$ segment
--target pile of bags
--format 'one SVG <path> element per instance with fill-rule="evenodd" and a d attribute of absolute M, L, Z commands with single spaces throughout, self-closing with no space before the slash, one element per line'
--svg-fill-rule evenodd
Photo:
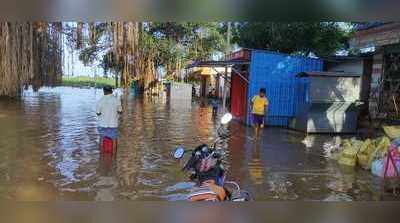
<path fill-rule="evenodd" d="M 357 165 L 364 169 L 369 170 L 375 175 L 383 177 L 386 166 L 389 165 L 388 168 L 387 177 L 396 176 L 395 168 L 397 167 L 400 174 L 400 139 L 394 140 L 392 143 L 388 137 L 382 137 L 374 140 L 368 139 L 364 141 L 356 140 L 357 139 L 345 140 L 343 141 L 341 146 L 342 150 L 335 155 L 331 157 L 337 157 L 339 164 L 353 167 Z M 390 153 L 396 163 L 396 167 L 386 160 L 390 151 Z"/>
<path fill-rule="evenodd" d="M 357 154 L 359 150 L 361 143 L 360 141 L 354 140 L 344 140 L 342 146 L 343 148 L 340 154 L 338 162 L 339 164 L 349 166 L 355 166 L 357 162 Z"/>
<path fill-rule="evenodd" d="M 398 138 L 400 137 L 400 126 L 383 126 L 383 129 L 386 135 L 391 138 L 393 139 Z"/>
<path fill-rule="evenodd" d="M 393 177 L 400 176 L 400 164 L 400 139 L 397 139 L 392 142 L 387 152 L 383 158 L 384 159 L 377 159 L 372 162 L 372 164 L 371 171 L 373 175 L 381 177 L 384 177 L 386 170 L 386 176 L 389 177 Z M 390 160 L 388 155 L 390 154 L 392 159 Z M 396 173 L 396 169 L 397 167 L 397 171 Z"/>

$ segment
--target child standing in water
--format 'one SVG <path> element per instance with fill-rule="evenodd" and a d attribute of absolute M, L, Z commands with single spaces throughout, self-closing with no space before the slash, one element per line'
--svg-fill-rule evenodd
<path fill-rule="evenodd" d="M 269 102 L 266 96 L 266 90 L 265 88 L 261 88 L 258 95 L 256 95 L 253 97 L 251 102 L 252 110 L 253 125 L 255 129 L 255 133 L 256 137 L 256 139 L 259 135 L 260 128 L 264 128 L 264 124 L 265 116 Z"/>
<path fill-rule="evenodd" d="M 118 130 L 118 120 L 119 116 L 122 112 L 122 108 L 120 99 L 116 96 L 113 95 L 113 90 L 111 86 L 107 86 L 103 88 L 104 96 L 100 100 L 97 105 L 96 109 L 96 113 L 98 117 L 99 123 L 98 131 L 99 131 L 101 141 L 105 137 L 112 139 L 113 143 L 113 153 L 115 153 L 117 148 Z M 101 142 L 101 147 L 101 151 L 103 151 L 103 146 Z"/>
<path fill-rule="evenodd" d="M 211 98 L 211 102 L 210 103 L 212 107 L 212 116 L 215 117 L 217 116 L 218 112 L 218 108 L 219 104 L 218 99 L 215 95 Z"/>

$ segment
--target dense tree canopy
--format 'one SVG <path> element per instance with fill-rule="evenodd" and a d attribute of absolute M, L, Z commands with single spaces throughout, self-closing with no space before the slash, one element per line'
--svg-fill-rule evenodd
<path fill-rule="evenodd" d="M 77 29 L 84 27 L 89 27 L 86 32 L 77 30 L 75 36 L 76 45 L 80 50 L 80 59 L 85 64 L 92 64 L 96 58 L 101 60 L 101 66 L 106 70 L 111 70 L 115 72 L 122 72 L 130 60 L 139 60 L 150 57 L 154 67 L 163 67 L 169 76 L 175 77 L 184 66 L 193 60 L 206 60 L 211 59 L 213 55 L 224 53 L 227 46 L 227 23 L 213 22 L 140 22 L 138 27 L 131 27 L 133 23 L 121 22 L 119 23 L 90 23 L 86 25 L 77 25 Z M 312 52 L 319 56 L 331 55 L 342 49 L 346 49 L 349 31 L 344 29 L 339 23 L 331 22 L 294 22 L 288 23 L 266 22 L 232 22 L 231 27 L 231 44 L 236 44 L 240 47 L 249 48 L 264 49 L 286 53 L 307 55 Z M 141 33 L 135 38 L 128 38 L 130 32 Z M 139 57 L 133 52 L 139 49 L 141 55 L 146 57 Z M 120 44 L 110 43 L 120 40 Z M 131 50 L 125 50 L 124 47 L 131 47 Z M 125 53 L 131 56 L 124 57 Z"/>
<path fill-rule="evenodd" d="M 343 30 L 339 23 L 331 22 L 297 22 L 287 23 L 265 22 L 246 22 L 242 23 L 234 23 L 234 40 L 239 46 L 247 48 L 265 49 L 275 51 L 286 53 L 308 54 L 308 53 L 312 52 L 319 56 L 331 55 L 342 49 L 346 49 L 349 35 L 349 31 Z"/>
<path fill-rule="evenodd" d="M 221 32 L 219 32 L 220 23 L 200 23 L 186 22 L 182 23 L 172 22 L 168 22 L 164 23 L 148 23 L 148 32 L 154 39 L 157 46 L 157 65 L 165 66 L 167 68 L 167 72 L 171 72 L 191 60 L 203 60 L 210 59 L 214 53 L 222 50 L 225 46 L 225 38 Z"/>
<path fill-rule="evenodd" d="M 153 60 L 156 67 L 160 66 L 164 67 L 168 75 L 174 75 L 191 60 L 203 60 L 210 59 L 215 52 L 222 51 L 225 46 L 225 38 L 220 30 L 222 23 L 203 23 L 181 22 L 167 22 L 159 23 L 147 22 L 141 24 L 140 46 L 141 50 L 147 52 L 154 51 Z M 80 46 L 80 54 L 79 59 L 86 65 L 91 65 L 97 59 L 101 60 L 100 65 L 106 70 L 111 70 L 117 72 L 122 70 L 123 65 L 116 57 L 117 54 L 112 52 L 114 49 L 110 41 L 113 41 L 111 37 L 112 33 L 108 31 L 106 23 L 96 23 L 91 25 L 91 28 L 86 31 L 87 35 L 77 35 L 79 26 L 78 24 L 73 32 L 75 38 L 71 38 L 76 44 Z M 82 40 L 77 39 L 78 36 L 82 36 Z M 97 33 L 91 37 L 90 33 Z M 100 59 L 98 55 L 102 55 Z"/>
<path fill-rule="evenodd" d="M 0 77 L 6 85 L 0 86 L 0 94 L 9 95 L 16 94 L 22 85 L 33 83 L 37 86 L 41 86 L 46 83 L 56 83 L 60 78 L 62 71 L 61 61 L 65 46 L 70 46 L 68 51 L 79 50 L 79 58 L 84 64 L 89 66 L 98 65 L 119 75 L 124 86 L 128 86 L 131 81 L 138 81 L 143 83 L 144 88 L 151 85 L 156 79 L 156 70 L 161 67 L 166 71 L 167 75 L 173 78 L 178 77 L 182 69 L 193 60 L 209 60 L 215 55 L 221 55 L 227 49 L 231 48 L 227 43 L 227 22 L 121 22 L 60 23 L 0 23 L 0 37 L 4 38 L 1 58 L 3 66 L 0 66 Z M 231 22 L 231 44 L 236 44 L 240 47 L 264 49 L 286 53 L 306 55 L 311 52 L 319 56 L 331 55 L 342 49 L 346 49 L 350 30 L 343 29 L 343 24 L 332 22 L 294 22 L 288 23 L 266 22 Z"/>

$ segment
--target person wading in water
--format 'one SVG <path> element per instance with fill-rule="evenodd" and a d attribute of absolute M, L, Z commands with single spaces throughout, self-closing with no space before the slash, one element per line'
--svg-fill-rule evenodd
<path fill-rule="evenodd" d="M 265 88 L 261 88 L 258 95 L 255 95 L 252 99 L 251 103 L 252 109 L 252 113 L 253 125 L 255 129 L 255 133 L 257 139 L 258 138 L 260 130 L 260 128 L 264 128 L 264 124 L 265 116 L 269 102 L 266 96 L 266 90 Z"/>
<path fill-rule="evenodd" d="M 104 95 L 97 104 L 96 111 L 98 118 L 99 123 L 98 129 L 100 136 L 101 141 L 100 146 L 102 152 L 103 150 L 103 145 L 102 140 L 105 136 L 113 140 L 113 153 L 115 153 L 117 148 L 118 138 L 118 120 L 119 116 L 122 112 L 121 102 L 118 97 L 113 95 L 113 90 L 111 86 L 105 86 L 103 89 Z"/>

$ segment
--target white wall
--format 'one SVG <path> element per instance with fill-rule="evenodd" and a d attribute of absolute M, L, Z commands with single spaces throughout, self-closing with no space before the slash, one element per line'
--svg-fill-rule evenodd
<path fill-rule="evenodd" d="M 312 102 L 352 102 L 356 101 L 360 99 L 361 83 L 361 78 L 337 77 L 310 77 L 310 95 Z"/>

